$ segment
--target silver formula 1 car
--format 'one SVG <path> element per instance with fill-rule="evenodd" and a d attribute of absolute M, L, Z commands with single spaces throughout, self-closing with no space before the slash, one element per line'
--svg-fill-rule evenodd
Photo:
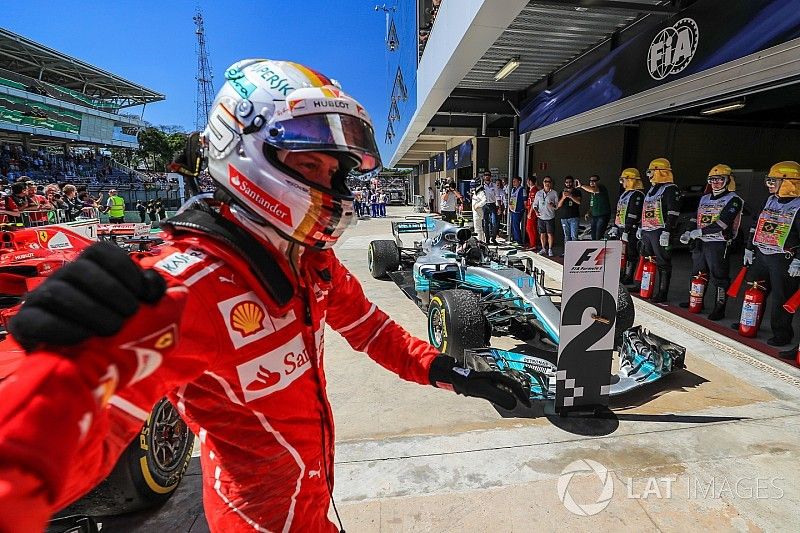
<path fill-rule="evenodd" d="M 394 240 L 373 240 L 368 247 L 368 265 L 373 278 L 391 278 L 410 299 L 427 314 L 429 341 L 438 349 L 460 360 L 481 360 L 493 368 L 511 372 L 523 372 L 530 376 L 533 399 L 552 399 L 559 337 L 561 291 L 545 286 L 543 272 L 533 267 L 533 259 L 518 255 L 515 250 L 502 252 L 497 248 L 491 249 L 474 237 L 469 228 L 460 228 L 431 217 L 391 223 Z M 620 356 L 619 372 L 611 380 L 610 396 L 623 393 L 684 367 L 684 348 L 632 325 L 636 316 L 633 301 L 627 290 L 620 284 L 615 327 L 615 344 Z M 493 336 L 509 335 L 525 341 L 525 354 L 488 347 Z M 402 237 L 413 234 L 423 237 L 409 246 L 405 245 Z"/>

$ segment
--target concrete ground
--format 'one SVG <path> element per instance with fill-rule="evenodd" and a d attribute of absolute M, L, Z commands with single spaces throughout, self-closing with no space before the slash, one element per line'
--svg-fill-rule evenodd
<path fill-rule="evenodd" d="M 682 531 L 690 529 L 795 531 L 800 520 L 800 371 L 647 303 L 636 300 L 637 323 L 687 347 L 687 369 L 615 403 L 613 416 L 601 419 L 546 418 L 540 407 L 511 413 L 498 411 L 485 401 L 457 396 L 446 391 L 403 382 L 360 353 L 354 353 L 333 331 L 325 338 L 329 391 L 337 426 L 336 485 L 334 496 L 345 528 L 349 533 L 380 531 L 468 531 L 593 530 Z M 426 322 L 422 312 L 389 281 L 372 280 L 366 266 L 366 250 L 369 240 L 391 236 L 389 223 L 411 213 L 409 208 L 389 207 L 389 218 L 363 221 L 349 231 L 338 246 L 337 254 L 362 282 L 368 296 L 413 334 L 425 338 Z M 113 531 L 206 531 L 201 511 L 198 468 L 195 463 L 175 496 L 160 510 L 106 520 L 105 529 Z M 533 260 L 556 282 L 560 281 L 560 266 L 538 257 Z M 493 346 L 512 347 L 513 340 L 493 338 Z"/>

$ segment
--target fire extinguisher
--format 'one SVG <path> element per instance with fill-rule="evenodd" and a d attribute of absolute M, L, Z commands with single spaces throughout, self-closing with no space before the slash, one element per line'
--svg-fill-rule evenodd
<path fill-rule="evenodd" d="M 690 287 L 689 304 L 688 311 L 692 313 L 698 313 L 702 312 L 704 296 L 708 281 L 708 277 L 706 273 L 700 272 L 692 278 Z"/>
<path fill-rule="evenodd" d="M 644 262 L 642 268 L 641 287 L 639 295 L 643 298 L 648 299 L 652 298 L 655 290 L 656 264 L 651 257 L 647 257 Z"/>
<path fill-rule="evenodd" d="M 627 247 L 627 243 L 623 242 L 623 244 L 621 256 L 621 271 L 624 273 L 626 266 L 626 262 L 627 256 L 626 251 Z"/>
<path fill-rule="evenodd" d="M 643 274 L 643 269 L 645 261 L 645 257 L 640 255 L 635 272 L 634 277 L 635 282 L 641 282 Z"/>
<path fill-rule="evenodd" d="M 745 292 L 739 326 L 739 334 L 744 337 L 752 338 L 756 336 L 763 316 L 765 299 L 765 288 L 757 281 L 753 281 Z"/>

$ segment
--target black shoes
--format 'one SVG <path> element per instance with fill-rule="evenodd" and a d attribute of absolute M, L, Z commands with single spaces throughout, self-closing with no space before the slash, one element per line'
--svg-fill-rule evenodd
<path fill-rule="evenodd" d="M 789 344 L 791 342 L 791 338 L 781 337 L 776 337 L 774 336 L 767 340 L 767 344 L 773 346 L 781 346 Z"/>
<path fill-rule="evenodd" d="M 796 347 L 786 350 L 780 351 L 778 355 L 782 359 L 792 360 L 796 358 L 798 350 L 798 349 L 797 345 Z"/>

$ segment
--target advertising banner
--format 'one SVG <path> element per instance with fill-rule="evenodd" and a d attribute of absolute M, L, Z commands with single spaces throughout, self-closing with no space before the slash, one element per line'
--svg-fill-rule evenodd
<path fill-rule="evenodd" d="M 622 249 L 622 241 L 571 241 L 566 244 L 563 275 L 563 286 L 556 380 L 555 411 L 564 411 L 583 406 L 607 406 L 610 386 L 612 358 Z"/>
<path fill-rule="evenodd" d="M 444 167 L 445 161 L 445 153 L 438 153 L 429 159 L 430 163 L 429 164 L 430 168 L 430 172 L 437 172 L 442 171 L 446 168 Z"/>
<path fill-rule="evenodd" d="M 774 0 L 743 2 L 730 2 L 726 0 L 700 0 L 665 21 L 651 24 L 599 60 L 593 60 L 567 79 L 542 92 L 523 106 L 520 119 L 520 132 L 527 132 L 678 79 L 694 74 L 800 37 L 800 9 L 796 0 Z"/>
<path fill-rule="evenodd" d="M 472 140 L 468 140 L 463 143 L 446 151 L 446 169 L 451 170 L 468 167 L 472 165 L 472 151 L 473 147 Z"/>

